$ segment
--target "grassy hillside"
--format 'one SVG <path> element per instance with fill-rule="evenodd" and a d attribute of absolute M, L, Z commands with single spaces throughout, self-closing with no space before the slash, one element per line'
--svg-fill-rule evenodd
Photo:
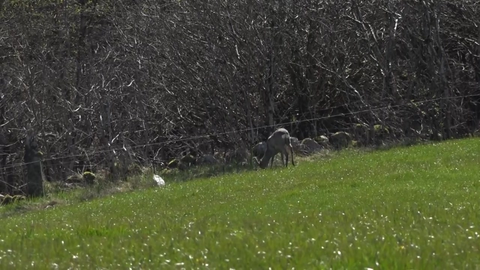
<path fill-rule="evenodd" d="M 310 162 L 304 161 L 294 168 L 275 168 L 169 185 L 164 188 L 118 194 L 102 199 L 4 218 L 0 227 L 0 265 L 2 269 L 76 269 L 150 269 L 269 269 L 328 269 L 475 269 L 480 267 L 480 205 L 479 201 L 480 181 L 480 142 L 477 138 L 368 153 L 351 151 Z"/>

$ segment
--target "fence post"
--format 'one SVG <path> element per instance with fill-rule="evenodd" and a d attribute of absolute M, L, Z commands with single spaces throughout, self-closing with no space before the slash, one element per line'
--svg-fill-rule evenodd
<path fill-rule="evenodd" d="M 33 135 L 28 136 L 25 144 L 25 150 L 24 161 L 26 165 L 27 172 L 26 177 L 26 182 L 27 186 L 26 191 L 26 195 L 30 197 L 36 197 L 44 195 L 43 184 L 43 175 L 41 159 L 42 155 L 40 151 L 38 151 L 38 146 Z"/>

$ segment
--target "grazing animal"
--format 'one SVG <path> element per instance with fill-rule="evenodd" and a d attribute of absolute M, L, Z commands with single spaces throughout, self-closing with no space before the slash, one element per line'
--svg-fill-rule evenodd
<path fill-rule="evenodd" d="M 257 158 L 257 159 L 261 159 L 263 156 L 267 148 L 267 143 L 265 142 L 261 142 L 257 144 L 252 148 L 252 152 L 251 156 Z"/>
<path fill-rule="evenodd" d="M 255 160 L 257 165 L 258 165 L 258 160 L 261 160 L 263 157 L 267 149 L 267 142 L 263 141 L 254 146 L 251 151 L 251 157 L 250 162 L 252 166 L 253 164 L 253 160 Z M 273 160 L 272 158 L 272 162 L 273 164 Z"/>
<path fill-rule="evenodd" d="M 282 164 L 283 166 L 284 157 L 285 155 L 285 166 L 288 167 L 288 157 L 290 151 L 292 158 L 292 165 L 295 166 L 294 159 L 293 149 L 291 143 L 289 132 L 285 128 L 280 128 L 273 132 L 270 136 L 267 141 L 267 148 L 263 157 L 260 162 L 256 159 L 257 164 L 263 169 L 268 166 L 269 161 L 271 161 L 271 168 L 273 164 L 274 157 L 277 153 L 281 153 Z"/>

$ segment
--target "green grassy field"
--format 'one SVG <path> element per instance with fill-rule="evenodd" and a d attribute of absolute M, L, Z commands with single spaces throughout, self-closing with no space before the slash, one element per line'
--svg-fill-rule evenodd
<path fill-rule="evenodd" d="M 0 269 L 255 269 L 480 269 L 480 143 L 479 139 L 467 139 L 374 152 L 348 151 L 311 161 L 299 161 L 296 167 L 267 169 L 167 185 L 166 187 L 117 194 L 100 199 L 15 215 L 3 218 L 0 228 Z"/>

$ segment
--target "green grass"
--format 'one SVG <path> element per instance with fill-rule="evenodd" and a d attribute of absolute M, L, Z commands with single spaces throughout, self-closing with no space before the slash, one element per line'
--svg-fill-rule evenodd
<path fill-rule="evenodd" d="M 266 169 L 169 184 L 165 187 L 116 194 L 82 203 L 70 204 L 3 218 L 0 228 L 0 268 L 5 269 L 180 269 L 292 269 L 480 269 L 480 142 L 477 138 L 371 152 L 347 151 L 319 160 L 299 162 L 297 167 Z"/>

